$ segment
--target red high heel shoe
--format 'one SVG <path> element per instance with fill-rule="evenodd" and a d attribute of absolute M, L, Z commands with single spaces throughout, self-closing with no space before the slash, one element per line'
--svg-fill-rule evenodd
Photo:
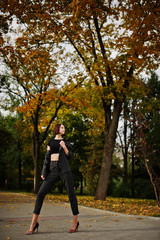
<path fill-rule="evenodd" d="M 33 231 L 29 231 L 25 234 L 27 235 L 31 235 L 35 233 L 34 232 L 37 228 L 37 233 L 38 231 L 39 224 L 38 221 L 33 229 Z"/>
<path fill-rule="evenodd" d="M 79 223 L 78 221 L 75 229 L 71 229 L 70 228 L 69 233 L 73 233 L 78 231 Z"/>

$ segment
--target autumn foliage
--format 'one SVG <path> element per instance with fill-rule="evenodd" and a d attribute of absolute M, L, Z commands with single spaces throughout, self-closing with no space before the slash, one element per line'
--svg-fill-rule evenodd
<path fill-rule="evenodd" d="M 93 207 L 94 208 L 110 211 L 113 212 L 109 214 L 115 214 L 116 216 L 116 212 L 131 215 L 148 216 L 160 217 L 160 211 L 157 207 L 156 201 L 155 200 L 135 199 L 119 198 L 115 198 L 107 197 L 105 201 L 96 200 L 95 201 L 93 197 L 89 196 L 77 196 L 77 198 L 79 206 Z M 6 204 L 10 204 L 12 206 L 13 203 L 21 203 L 35 201 L 35 195 L 26 193 L 11 193 L 1 192 L 0 195 L 2 200 L 1 203 L 0 207 L 2 207 Z M 46 199 L 57 203 L 58 202 L 62 203 L 63 202 L 69 202 L 68 196 L 66 195 L 47 195 Z"/>
<path fill-rule="evenodd" d="M 159 46 L 159 4 L 156 0 L 146 1 L 125 0 L 121 1 L 88 0 L 42 1 L 37 0 L 31 1 L 27 0 L 23 1 L 14 0 L 12 1 L 0 1 L 1 13 L 1 19 L 4 24 L 1 28 L 0 42 L 1 46 L 0 50 L 3 60 L 10 70 L 13 78 L 3 76 L 8 88 L 10 79 L 16 88 L 13 92 L 22 101 L 18 105 L 18 110 L 24 114 L 27 121 L 32 122 L 33 146 L 33 156 L 35 168 L 35 182 L 38 182 L 39 170 L 38 171 L 39 164 L 38 160 L 40 147 L 46 138 L 49 130 L 58 117 L 63 115 L 64 109 L 59 113 L 63 105 L 70 108 L 74 111 L 83 110 L 88 117 L 93 122 L 95 132 L 99 123 L 104 132 L 104 150 L 95 199 L 105 200 L 108 187 L 115 143 L 119 120 L 126 98 L 133 99 L 137 98 L 140 99 L 146 94 L 141 81 L 140 74 L 158 68 L 159 56 L 158 50 Z M 8 31 L 13 33 L 12 29 L 15 22 L 17 27 L 15 28 L 16 38 L 14 44 L 7 35 Z M 63 65 L 63 69 L 60 73 L 62 77 L 56 76 L 57 72 Z M 91 91 L 86 98 L 87 101 L 83 101 L 87 91 Z M 84 88 L 77 90 L 82 83 Z M 69 76 L 66 76 L 67 69 L 69 69 Z M 70 49 L 67 51 L 66 42 Z M 98 121 L 102 116 L 103 120 Z M 96 110 L 95 104 L 99 110 Z"/>

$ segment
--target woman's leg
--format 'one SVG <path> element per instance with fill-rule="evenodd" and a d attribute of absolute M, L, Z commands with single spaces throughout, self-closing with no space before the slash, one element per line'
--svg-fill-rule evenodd
<path fill-rule="evenodd" d="M 71 229 L 73 230 L 77 227 L 78 219 L 78 215 L 79 213 L 77 200 L 74 189 L 73 179 L 72 178 L 71 172 L 66 172 L 68 173 L 64 173 L 61 175 L 61 179 L 63 179 L 65 185 L 69 198 L 70 202 L 73 215 L 73 223 Z"/>
<path fill-rule="evenodd" d="M 78 215 L 73 215 L 73 220 L 71 230 L 75 230 L 77 226 L 78 222 Z"/>
<path fill-rule="evenodd" d="M 51 190 L 52 186 L 52 181 L 44 181 L 41 186 L 37 195 L 37 196 L 34 209 L 33 213 L 32 222 L 31 220 L 30 230 L 28 231 L 33 231 L 34 228 L 38 220 L 39 215 L 42 207 L 43 201 L 48 192 Z"/>
<path fill-rule="evenodd" d="M 37 196 L 34 209 L 33 214 L 33 215 L 30 227 L 30 231 L 33 231 L 34 228 L 38 220 L 38 219 L 42 206 L 45 196 L 51 191 L 52 187 L 58 176 L 58 170 L 57 172 L 55 168 L 55 171 L 51 171 L 47 177 L 46 180 L 44 180 L 41 186 L 37 195 Z"/>
<path fill-rule="evenodd" d="M 32 232 L 38 220 L 38 216 L 40 215 L 34 214 L 33 213 L 32 222 L 31 220 L 30 230 L 28 230 Z"/>
<path fill-rule="evenodd" d="M 51 176 L 48 175 L 47 179 L 43 181 L 42 185 L 41 186 L 37 195 L 37 196 L 34 209 L 33 213 L 37 215 L 39 215 L 42 207 L 45 196 L 51 191 L 53 184 L 54 183 L 56 179 Z"/>

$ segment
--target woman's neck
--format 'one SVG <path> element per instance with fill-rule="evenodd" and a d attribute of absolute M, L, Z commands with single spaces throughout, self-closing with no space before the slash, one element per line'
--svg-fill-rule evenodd
<path fill-rule="evenodd" d="M 57 140 L 63 139 L 61 134 L 57 134 L 55 137 L 55 139 L 59 139 Z"/>

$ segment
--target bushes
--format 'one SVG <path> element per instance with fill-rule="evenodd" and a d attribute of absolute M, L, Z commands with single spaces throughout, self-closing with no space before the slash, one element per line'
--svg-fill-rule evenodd
<path fill-rule="evenodd" d="M 134 184 L 134 197 L 137 198 L 155 199 L 154 191 L 153 188 L 152 184 L 151 184 L 149 179 L 136 178 Z M 111 190 L 110 188 L 110 195 L 114 197 L 119 197 L 128 198 L 133 197 L 132 194 L 132 190 L 131 183 L 124 183 L 122 179 L 123 178 L 119 178 L 119 179 L 117 182 L 113 181 L 114 182 L 114 186 Z"/>
<path fill-rule="evenodd" d="M 115 183 L 115 186 L 111 194 L 113 197 L 123 197 L 127 198 L 131 197 L 131 188 L 128 183 L 126 183 L 122 182 L 122 178 L 119 182 L 118 181 L 116 185 Z"/>

